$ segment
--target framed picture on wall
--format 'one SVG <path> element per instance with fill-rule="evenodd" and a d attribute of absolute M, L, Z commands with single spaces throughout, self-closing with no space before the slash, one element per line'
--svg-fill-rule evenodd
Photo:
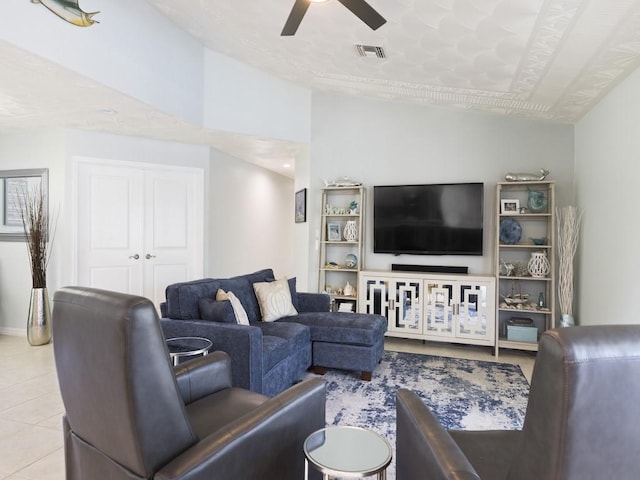
<path fill-rule="evenodd" d="M 327 226 L 327 237 L 328 241 L 340 241 L 340 224 L 336 223 L 328 223 Z"/>
<path fill-rule="evenodd" d="M 306 222 L 306 197 L 307 189 L 305 188 L 300 190 L 295 193 L 295 223 L 302 223 Z"/>

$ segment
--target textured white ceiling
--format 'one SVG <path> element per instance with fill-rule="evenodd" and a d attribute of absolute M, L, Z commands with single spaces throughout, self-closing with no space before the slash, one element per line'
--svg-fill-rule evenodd
<path fill-rule="evenodd" d="M 640 0 L 369 0 L 370 4 L 387 19 L 387 23 L 373 32 L 336 0 L 311 4 L 295 37 L 279 36 L 294 0 L 262 0 L 253 2 L 226 0 L 146 0 L 206 46 L 275 75 L 313 89 L 399 101 L 448 106 L 560 122 L 574 123 L 614 86 L 640 64 Z M 293 162 L 298 144 L 208 130 L 187 123 L 0 40 L 0 130 L 61 126 L 210 145 L 235 156 L 292 177 L 292 170 L 281 167 L 285 161 Z M 355 44 L 383 46 L 387 59 L 363 58 L 358 55 Z M 105 106 L 120 112 L 115 116 L 101 111 Z"/>
<path fill-rule="evenodd" d="M 631 0 L 368 0 L 371 4 L 388 22 L 374 32 L 336 0 L 311 4 L 295 37 L 279 37 L 294 0 L 265 0 L 250 2 L 219 0 L 148 0 L 156 7 L 211 48 L 282 77 L 316 89 L 420 103 L 441 105 L 564 122 L 576 122 L 605 92 L 640 64 L 640 1 Z M 358 56 L 355 44 L 382 46 L 388 58 L 381 59 Z"/>

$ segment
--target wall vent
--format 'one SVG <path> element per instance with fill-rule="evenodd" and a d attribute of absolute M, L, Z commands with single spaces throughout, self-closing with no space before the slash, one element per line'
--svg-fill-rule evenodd
<path fill-rule="evenodd" d="M 385 52 L 382 47 L 378 46 L 374 46 L 357 44 L 356 47 L 358 52 L 361 57 L 369 57 L 386 58 Z"/>

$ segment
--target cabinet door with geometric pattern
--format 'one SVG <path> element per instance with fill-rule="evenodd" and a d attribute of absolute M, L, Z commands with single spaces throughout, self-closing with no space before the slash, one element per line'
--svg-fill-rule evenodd
<path fill-rule="evenodd" d="M 478 340 L 485 340 L 489 343 L 494 344 L 494 324 L 493 317 L 490 313 L 494 311 L 494 301 L 490 282 L 466 282 L 460 281 L 457 286 L 457 314 L 456 337 Z"/>
<path fill-rule="evenodd" d="M 455 286 L 453 282 L 443 282 L 428 280 L 424 280 L 425 300 L 425 320 L 424 333 L 430 336 L 445 337 L 455 337 L 455 301 L 454 296 L 455 290 Z"/>
<path fill-rule="evenodd" d="M 390 294 L 390 312 L 388 330 L 396 332 L 404 332 L 418 334 L 422 332 L 422 280 L 408 279 L 398 279 L 389 282 Z"/>

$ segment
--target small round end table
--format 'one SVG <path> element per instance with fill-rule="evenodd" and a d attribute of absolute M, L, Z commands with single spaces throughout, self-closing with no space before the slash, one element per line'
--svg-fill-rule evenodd
<path fill-rule="evenodd" d="M 208 354 L 211 347 L 212 347 L 212 343 L 209 339 L 201 337 L 177 337 L 167 339 L 166 341 L 170 356 L 174 366 L 178 365 L 181 358 L 199 355 L 204 356 Z"/>
<path fill-rule="evenodd" d="M 342 426 L 330 426 L 312 433 L 304 442 L 305 465 L 305 480 L 308 480 L 308 473 L 309 463 L 316 469 L 323 473 L 323 479 L 328 480 L 330 475 L 351 478 L 361 478 L 376 474 L 378 480 L 386 480 L 386 469 L 392 460 L 392 450 L 388 441 L 373 431 L 358 427 Z"/>

